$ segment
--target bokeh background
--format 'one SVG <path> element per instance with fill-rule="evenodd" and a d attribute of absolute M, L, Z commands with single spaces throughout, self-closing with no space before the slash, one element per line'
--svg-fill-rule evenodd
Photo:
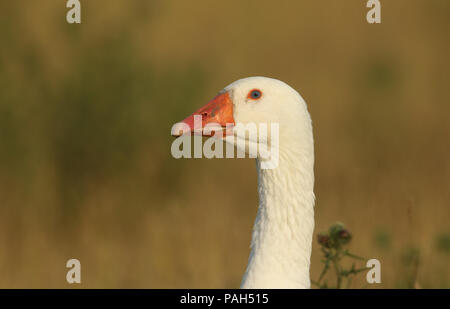
<path fill-rule="evenodd" d="M 237 288 L 247 263 L 252 227 L 257 208 L 255 163 L 250 159 L 172 159 L 170 126 L 209 100 L 223 87 L 241 77 L 260 75 L 281 79 L 297 89 L 307 101 L 314 123 L 316 166 L 316 234 L 337 221 L 343 221 L 354 235 L 349 249 L 362 256 L 381 260 L 382 284 L 368 286 L 363 274 L 353 281 L 352 287 L 383 288 L 450 288 L 450 59 L 450 2 L 446 0 L 382 0 L 382 24 L 367 24 L 365 1 L 256 1 L 82 0 L 82 24 L 67 24 L 65 0 L 0 1 L 0 288 L 68 288 L 65 263 L 72 257 L 82 261 L 82 284 L 74 287 L 107 288 Z M 314 239 L 311 275 L 316 280 L 322 268 L 320 248 Z"/>

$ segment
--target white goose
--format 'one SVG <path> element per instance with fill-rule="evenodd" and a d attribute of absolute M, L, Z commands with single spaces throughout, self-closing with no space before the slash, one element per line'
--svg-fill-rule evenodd
<path fill-rule="evenodd" d="M 311 119 L 305 102 L 295 90 L 280 80 L 263 77 L 249 77 L 235 82 L 226 87 L 211 101 L 173 128 L 172 134 L 178 136 L 182 133 L 186 133 L 186 124 L 190 133 L 194 133 L 194 115 L 202 115 L 202 129 L 209 123 L 217 123 L 224 129 L 227 124 L 272 123 L 279 123 L 279 163 L 276 168 L 267 169 L 261 168 L 266 159 L 260 155 L 256 158 L 258 177 L 259 206 L 253 230 L 250 254 L 246 271 L 241 284 L 241 288 L 310 288 L 310 263 L 312 240 L 314 225 L 314 151 Z M 266 140 L 256 142 L 270 147 L 276 147 L 270 135 Z M 237 135 L 232 125 L 232 131 L 225 130 L 228 143 L 230 136 Z M 212 134 L 202 131 L 203 136 Z"/>

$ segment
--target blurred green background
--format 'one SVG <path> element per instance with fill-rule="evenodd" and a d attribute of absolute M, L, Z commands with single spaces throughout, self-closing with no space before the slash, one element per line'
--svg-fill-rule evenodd
<path fill-rule="evenodd" d="M 364 274 L 354 281 L 352 287 L 408 288 L 419 285 L 424 288 L 450 287 L 450 84 L 450 0 L 382 1 L 382 24 L 367 24 L 365 1 L 266 1 L 148 0 L 82 1 L 82 24 L 67 24 L 65 0 L 0 1 L 0 288 L 73 288 L 66 281 L 66 260 L 77 257 L 82 264 L 82 284 L 75 287 L 106 288 L 227 288 L 238 287 L 247 262 L 252 227 L 257 207 L 255 163 L 250 159 L 221 160 L 193 159 L 172 159 L 170 126 L 208 101 L 223 87 L 241 77 L 260 75 L 281 79 L 297 89 L 307 101 L 313 119 L 316 153 L 316 234 L 340 219 L 353 232 L 352 252 L 368 258 L 378 258 L 382 266 L 382 284 L 367 287 Z M 322 267 L 319 248 L 314 240 L 311 276 L 317 278 Z"/>

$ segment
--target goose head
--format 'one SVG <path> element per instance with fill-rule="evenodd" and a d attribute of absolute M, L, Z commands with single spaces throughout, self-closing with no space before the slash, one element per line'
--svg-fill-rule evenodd
<path fill-rule="evenodd" d="M 311 120 L 305 102 L 298 92 L 282 81 L 266 77 L 248 77 L 234 82 L 224 88 L 208 103 L 177 124 L 172 129 L 172 135 L 177 136 L 184 134 L 214 136 L 234 145 L 239 149 L 248 153 L 253 152 L 255 156 L 263 161 L 267 160 L 269 156 L 294 144 L 298 144 L 303 140 L 307 139 L 304 144 L 308 144 L 312 140 L 311 129 Z M 251 135 L 248 130 L 252 130 L 256 133 Z"/>

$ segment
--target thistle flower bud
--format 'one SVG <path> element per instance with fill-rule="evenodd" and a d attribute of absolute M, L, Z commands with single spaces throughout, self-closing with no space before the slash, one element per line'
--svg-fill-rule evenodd
<path fill-rule="evenodd" d="M 339 231 L 338 236 L 341 242 L 341 243 L 345 244 L 349 242 L 351 240 L 352 236 L 348 230 L 346 229 L 342 229 L 344 230 Z"/>
<path fill-rule="evenodd" d="M 345 229 L 344 224 L 340 222 L 336 222 L 336 223 L 332 225 L 329 229 L 329 235 L 333 238 L 338 238 L 340 232 Z"/>
<path fill-rule="evenodd" d="M 323 246 L 327 248 L 331 247 L 330 246 L 330 238 L 328 234 L 324 233 L 319 233 L 318 236 L 318 243 Z"/>

